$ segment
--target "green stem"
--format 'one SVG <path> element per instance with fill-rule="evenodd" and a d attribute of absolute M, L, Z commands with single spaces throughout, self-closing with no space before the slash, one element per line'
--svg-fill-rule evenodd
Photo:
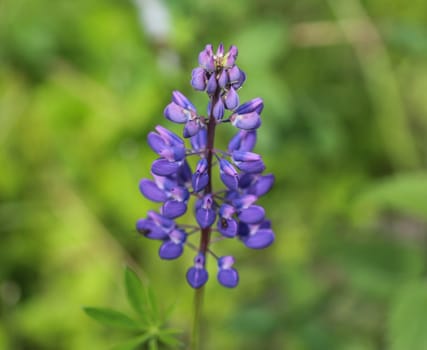
<path fill-rule="evenodd" d="M 213 115 L 213 110 L 215 105 L 220 98 L 221 89 L 218 87 L 215 93 L 211 98 L 211 107 L 207 129 L 207 147 L 206 145 L 207 152 L 206 156 L 207 162 L 208 183 L 204 190 L 204 194 L 212 194 L 212 162 L 214 150 L 214 145 L 216 122 L 217 122 Z M 201 324 L 201 319 L 203 302 L 204 286 L 195 290 L 194 301 L 194 315 L 190 350 L 199 350 L 199 344 Z M 207 252 L 210 241 L 211 231 L 211 227 L 208 227 L 201 229 L 201 234 L 199 248 L 199 250 L 205 257 Z"/>
<path fill-rule="evenodd" d="M 197 350 L 199 349 L 199 345 L 201 325 L 201 320 L 203 301 L 204 291 L 204 287 L 195 290 L 194 299 L 194 314 L 192 332 L 190 349 L 193 350 Z"/>
<path fill-rule="evenodd" d="M 154 338 L 154 337 L 149 340 L 148 345 L 149 350 L 158 350 L 158 347 L 157 338 Z"/>

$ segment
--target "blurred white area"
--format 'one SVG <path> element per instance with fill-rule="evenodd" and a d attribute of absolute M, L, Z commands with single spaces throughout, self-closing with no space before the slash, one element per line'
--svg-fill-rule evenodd
<path fill-rule="evenodd" d="M 168 43 L 170 39 L 172 27 L 170 11 L 164 3 L 160 0 L 134 0 L 137 8 L 140 22 L 142 28 L 148 37 L 159 47 L 158 56 L 158 63 L 161 69 L 164 69 L 169 72 L 180 67 L 180 60 L 178 54 L 169 47 Z"/>
<path fill-rule="evenodd" d="M 161 0 L 134 0 L 137 7 L 141 25 L 146 33 L 153 39 L 161 42 L 167 41 L 169 37 L 171 29 L 171 18 L 169 10 Z"/>

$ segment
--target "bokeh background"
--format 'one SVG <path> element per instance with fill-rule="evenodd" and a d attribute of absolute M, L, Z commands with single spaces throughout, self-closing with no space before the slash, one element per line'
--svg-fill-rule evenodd
<path fill-rule="evenodd" d="M 197 65 L 197 55 L 207 43 L 239 46 L 238 64 L 249 76 L 240 94 L 242 102 L 260 95 L 266 103 L 256 151 L 263 154 L 268 170 L 276 175 L 275 189 L 261 201 L 273 222 L 277 238 L 272 248 L 254 252 L 235 242 L 217 243 L 217 254 L 235 254 L 242 282 L 234 291 L 220 287 L 213 277 L 206 287 L 204 349 L 372 350 L 376 349 L 427 350 L 427 172 L 427 2 L 399 0 L 303 0 L 293 1 L 263 0 L 133 0 L 0 0 L 0 349 L 33 350 L 107 349 L 127 335 L 98 326 L 81 311 L 83 305 L 106 306 L 128 311 L 122 281 L 123 265 L 131 265 L 145 280 L 149 280 L 164 308 L 175 305 L 170 324 L 183 330 L 186 341 L 191 327 L 193 292 L 184 281 L 185 270 L 192 264 L 193 254 L 189 249 L 177 262 L 161 261 L 157 255 L 158 243 L 141 238 L 134 230 L 134 222 L 156 206 L 144 199 L 138 191 L 139 179 L 149 176 L 150 162 L 156 157 L 146 144 L 146 135 L 156 124 L 169 125 L 162 113 L 174 89 L 182 90 L 203 111 L 206 96 L 192 91 L 189 82 L 191 69 Z M 234 130 L 224 127 L 218 142 L 225 144 Z M 215 265 L 211 262 L 211 277 L 215 275 Z"/>

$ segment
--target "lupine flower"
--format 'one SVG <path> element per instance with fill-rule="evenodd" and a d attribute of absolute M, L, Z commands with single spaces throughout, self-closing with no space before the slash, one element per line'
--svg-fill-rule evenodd
<path fill-rule="evenodd" d="M 186 277 L 189 284 L 194 288 L 199 288 L 201 287 L 207 282 L 208 278 L 208 273 L 205 267 L 205 257 L 202 253 L 198 253 L 194 260 L 194 266 L 190 268 L 187 272 Z"/>
<path fill-rule="evenodd" d="M 236 287 L 239 281 L 239 276 L 237 270 L 231 267 L 234 263 L 234 258 L 231 256 L 223 256 L 218 259 L 218 266 L 219 270 L 217 276 L 219 283 L 226 287 L 231 288 Z"/>
<path fill-rule="evenodd" d="M 222 238 L 235 239 L 250 249 L 264 249 L 274 242 L 275 236 L 263 207 L 257 204 L 258 199 L 269 191 L 273 185 L 275 177 L 271 174 L 263 175 L 265 165 L 260 154 L 254 152 L 257 139 L 257 130 L 261 125 L 261 113 L 264 107 L 262 98 L 255 98 L 241 105 L 238 93 L 246 79 L 246 75 L 236 64 L 238 50 L 234 45 L 226 52 L 222 43 L 215 51 L 209 43 L 199 55 L 198 59 L 199 67 L 192 70 L 191 85 L 197 91 L 207 92 L 207 117 L 201 116 L 188 98 L 178 91 L 172 92 L 172 100 L 164 110 L 164 116 L 173 123 L 184 124 L 183 137 L 189 139 L 189 146 L 179 136 L 160 125 L 155 127 L 155 131 L 148 134 L 148 144 L 159 157 L 152 163 L 151 172 L 153 179 L 142 179 L 139 185 L 141 193 L 148 199 L 160 204 L 159 212 L 150 210 L 145 218 L 138 220 L 136 224 L 137 231 L 147 238 L 160 241 L 159 254 L 160 258 L 168 260 L 179 258 L 187 249 L 196 249 L 194 265 L 187 270 L 186 279 L 192 288 L 200 288 L 209 280 L 206 265 L 208 255 L 217 260 L 218 269 L 217 278 L 219 283 L 225 287 L 232 288 L 238 285 L 239 277 L 237 270 L 233 267 L 235 262 L 234 257 L 227 255 L 219 257 L 213 253 L 211 246 Z M 214 148 L 214 137 L 217 127 L 224 127 L 228 123 L 238 129 L 230 141 L 226 152 Z M 186 213 L 191 196 L 195 199 L 194 209 L 195 227 L 180 225 L 176 220 Z M 223 188 L 214 189 L 213 177 L 218 174 Z M 193 170 L 188 161 L 190 156 L 199 158 L 193 164 Z M 198 243 L 188 241 L 194 237 L 199 237 Z M 217 172 L 213 169 L 217 165 Z M 198 231 L 201 235 L 194 235 Z"/>

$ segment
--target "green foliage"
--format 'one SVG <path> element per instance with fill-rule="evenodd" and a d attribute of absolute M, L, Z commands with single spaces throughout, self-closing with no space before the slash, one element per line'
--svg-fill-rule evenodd
<path fill-rule="evenodd" d="M 356 206 L 361 213 L 358 215 L 372 215 L 378 213 L 389 211 L 393 211 L 408 215 L 427 221 L 427 174 L 423 173 L 417 173 L 413 174 L 402 174 L 381 180 L 374 184 L 368 189 L 360 194 L 356 201 Z"/>
<path fill-rule="evenodd" d="M 112 349 L 117 350 L 130 350 L 139 348 L 144 344 L 148 344 L 148 349 L 153 350 L 158 348 L 158 344 L 162 344 L 167 347 L 175 349 L 181 347 L 182 343 L 177 337 L 182 331 L 166 327 L 165 323 L 168 321 L 165 317 L 160 315 L 158 306 L 154 296 L 154 292 L 151 287 L 145 287 L 135 272 L 126 266 L 124 276 L 124 282 L 126 290 L 128 302 L 141 320 L 137 321 L 123 313 L 118 311 L 106 308 L 85 307 L 84 310 L 86 314 L 104 326 L 121 329 L 126 329 L 135 331 L 140 334 L 131 338 L 119 344 Z"/>
<path fill-rule="evenodd" d="M 427 285 L 424 281 L 423 283 L 413 283 L 410 285 L 399 288 L 396 298 L 391 307 L 388 323 L 388 339 L 391 350 L 422 349 L 427 349 Z"/>
<path fill-rule="evenodd" d="M 141 327 L 137 322 L 124 314 L 118 311 L 110 309 L 104 308 L 85 307 L 84 310 L 86 314 L 92 318 L 105 326 L 117 328 L 132 329 L 137 329 Z"/>

